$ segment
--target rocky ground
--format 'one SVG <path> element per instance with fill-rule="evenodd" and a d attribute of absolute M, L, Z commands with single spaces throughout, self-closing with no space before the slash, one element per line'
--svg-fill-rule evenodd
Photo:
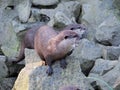
<path fill-rule="evenodd" d="M 0 0 L 0 90 L 58 90 L 62 90 L 68 87 L 74 88 L 78 88 L 81 90 L 120 90 L 120 32 L 120 0 Z M 59 61 L 53 65 L 54 73 L 50 78 L 46 74 L 46 70 L 47 66 L 45 66 L 38 56 L 34 50 L 30 49 L 25 49 L 25 53 L 26 59 L 22 62 L 14 65 L 10 62 L 18 56 L 19 52 L 20 41 L 21 41 L 23 37 L 25 32 L 30 28 L 42 24 L 46 24 L 53 27 L 57 30 L 61 30 L 61 28 L 74 23 L 80 23 L 85 25 L 87 29 L 87 34 L 86 38 L 82 39 L 79 44 L 76 48 L 71 56 L 67 57 L 68 66 L 64 70 L 60 68 Z M 69 89 L 72 90 L 74 89 Z"/>

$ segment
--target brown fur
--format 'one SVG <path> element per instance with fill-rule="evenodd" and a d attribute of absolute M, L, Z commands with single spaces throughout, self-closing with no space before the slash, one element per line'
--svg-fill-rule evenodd
<path fill-rule="evenodd" d="M 53 62 L 57 60 L 64 59 L 73 48 L 72 45 L 76 43 L 74 42 L 73 38 L 75 39 L 79 37 L 78 34 L 73 31 L 69 30 L 66 30 L 62 31 L 58 34 L 56 33 L 54 29 L 48 26 L 42 26 L 37 32 L 35 36 L 35 45 L 34 43 L 35 49 L 36 51 L 43 61 L 44 59 L 46 63 L 47 63 L 49 67 L 47 71 L 48 75 L 51 75 L 53 72 L 52 67 L 51 67 Z M 61 67 L 66 68 L 66 62 L 63 60 L 61 60 Z"/>
<path fill-rule="evenodd" d="M 32 49 L 34 49 L 34 40 L 35 34 L 37 31 L 42 25 L 40 25 L 35 27 L 34 27 L 30 29 L 26 32 L 25 36 L 22 41 L 20 47 L 20 51 L 19 55 L 16 60 L 17 61 L 13 61 L 13 63 L 17 63 L 21 61 L 25 58 L 25 56 L 24 52 L 25 48 Z M 71 24 L 67 26 L 62 30 L 76 30 L 77 29 L 86 30 L 84 25 L 80 24 Z M 79 38 L 83 37 L 83 35 L 78 35 L 81 37 Z M 80 33 L 79 32 L 79 34 L 80 34 Z M 72 53 L 72 52 L 71 51 L 71 53 Z"/>

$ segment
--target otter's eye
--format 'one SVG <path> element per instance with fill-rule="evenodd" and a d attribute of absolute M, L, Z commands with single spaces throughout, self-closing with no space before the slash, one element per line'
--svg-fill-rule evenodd
<path fill-rule="evenodd" d="M 66 39 L 69 37 L 67 36 L 63 37 Z"/>
<path fill-rule="evenodd" d="M 71 28 L 71 30 L 74 30 L 76 28 Z"/>

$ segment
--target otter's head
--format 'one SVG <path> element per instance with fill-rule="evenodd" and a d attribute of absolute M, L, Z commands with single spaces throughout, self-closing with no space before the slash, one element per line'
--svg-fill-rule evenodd
<path fill-rule="evenodd" d="M 67 26 L 63 29 L 65 30 L 66 29 L 75 31 L 77 34 L 78 32 L 78 34 L 80 38 L 78 39 L 81 39 L 85 37 L 86 37 L 86 33 L 87 29 L 85 26 L 86 25 L 80 24 L 71 24 Z"/>
<path fill-rule="evenodd" d="M 66 52 L 69 51 L 73 50 L 75 47 L 77 43 L 78 38 L 79 40 L 79 36 L 76 32 L 69 30 L 65 30 L 63 31 L 62 31 L 55 37 L 60 39 L 56 39 L 60 41 L 57 42 L 59 42 L 58 47 L 66 49 Z"/>

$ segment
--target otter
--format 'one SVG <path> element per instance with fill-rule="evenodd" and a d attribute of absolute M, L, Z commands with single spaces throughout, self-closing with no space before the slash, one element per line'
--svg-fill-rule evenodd
<path fill-rule="evenodd" d="M 53 71 L 52 66 L 53 62 L 57 61 L 55 60 L 60 60 L 60 65 L 63 69 L 66 68 L 67 62 L 66 64 L 65 57 L 71 52 L 71 50 L 72 52 L 75 47 L 76 40 L 79 38 L 79 35 L 73 31 L 69 30 L 64 30 L 62 31 L 58 34 L 52 27 L 45 25 L 46 26 L 42 26 L 41 29 L 40 27 L 36 34 L 34 40 L 34 44 L 35 50 L 42 60 L 44 60 L 48 66 L 48 68 L 46 72 L 49 75 L 47 76 L 52 75 Z"/>
<path fill-rule="evenodd" d="M 27 30 L 27 32 L 26 32 L 24 37 L 21 43 L 20 47 L 20 51 L 19 55 L 16 59 L 16 60 L 13 61 L 14 64 L 19 62 L 23 60 L 25 57 L 25 53 L 24 52 L 25 48 L 32 49 L 34 49 L 34 40 L 35 34 L 40 27 L 44 25 L 43 24 L 38 26 L 32 27 L 32 28 Z M 78 34 L 79 32 L 80 39 L 83 38 L 84 38 L 86 30 L 85 26 L 81 24 L 71 24 L 67 26 L 62 30 L 72 30 L 77 31 Z M 67 54 L 69 55 L 73 52 L 71 51 Z M 57 33 L 59 33 L 58 31 Z"/>

